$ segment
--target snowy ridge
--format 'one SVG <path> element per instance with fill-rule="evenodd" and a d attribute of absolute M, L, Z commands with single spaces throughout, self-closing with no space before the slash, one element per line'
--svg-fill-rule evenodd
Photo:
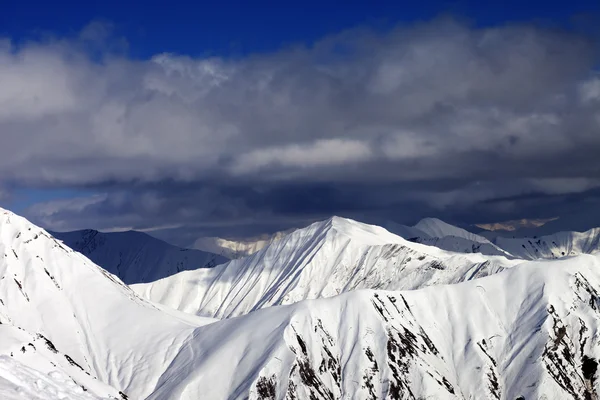
<path fill-rule="evenodd" d="M 434 247 L 410 242 L 379 227 L 337 217 L 315 223 L 306 228 L 297 230 L 248 257 L 230 262 L 213 268 L 182 272 L 173 276 L 151 283 L 131 286 L 135 291 L 153 301 L 187 312 L 207 317 L 226 318 L 240 315 L 268 306 L 293 303 L 301 300 L 332 296 L 355 289 L 385 289 L 389 290 L 412 289 L 434 284 L 458 282 L 495 273 L 519 262 L 500 257 L 484 257 L 479 254 L 461 254 L 447 252 Z"/>
<path fill-rule="evenodd" d="M 244 399 L 411 399 L 424 398 L 447 399 L 596 399 L 599 391 L 597 367 L 600 354 L 598 333 L 600 329 L 600 258 L 596 256 L 581 256 L 577 258 L 539 263 L 530 262 L 489 277 L 455 285 L 439 286 L 408 292 L 357 291 L 326 299 L 302 302 L 287 306 L 269 308 L 199 328 L 195 333 L 195 340 L 176 354 L 174 366 L 162 375 L 157 391 L 148 399 Z"/>
<path fill-rule="evenodd" d="M 106 270 L 115 275 L 127 284 L 149 282 L 169 276 L 181 271 L 202 268 L 209 268 L 227 261 L 227 258 L 213 253 L 176 247 L 141 232 L 131 231 L 126 232 L 104 233 L 93 230 L 84 230 L 71 232 L 51 233 L 54 237 L 60 240 L 67 246 L 81 253 Z"/>
<path fill-rule="evenodd" d="M 537 259 L 552 259 L 582 254 L 590 254 L 600 250 L 600 228 L 596 228 L 583 232 L 560 232 L 550 235 L 532 238 L 511 238 L 497 237 L 495 240 L 496 244 L 519 258 L 532 260 Z"/>

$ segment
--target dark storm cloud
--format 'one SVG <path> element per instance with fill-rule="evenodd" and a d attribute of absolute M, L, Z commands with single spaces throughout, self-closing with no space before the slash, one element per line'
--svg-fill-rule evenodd
<path fill-rule="evenodd" d="M 97 196 L 36 204 L 27 211 L 31 217 L 55 230 L 82 227 L 159 229 L 213 231 L 244 225 L 248 231 L 298 224 L 334 213 L 377 221 L 383 218 L 410 220 L 431 214 L 475 223 L 526 217 L 521 197 L 535 193 L 550 196 L 575 194 L 581 198 L 600 186 L 600 82 L 596 41 L 567 32 L 520 25 L 476 29 L 447 18 L 382 33 L 357 30 L 324 39 L 309 48 L 299 47 L 237 59 L 215 58 L 198 59 L 164 53 L 144 62 L 125 57 L 123 40 L 113 40 L 106 25 L 92 25 L 79 37 L 13 45 L 6 39 L 0 47 L 0 134 L 0 186 L 86 187 L 98 191 Z"/>

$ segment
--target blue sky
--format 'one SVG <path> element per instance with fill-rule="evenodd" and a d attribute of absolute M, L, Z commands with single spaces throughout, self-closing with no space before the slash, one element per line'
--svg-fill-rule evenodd
<path fill-rule="evenodd" d="M 137 2 L 21 1 L 3 0 L 0 17 L 0 203 L 51 230 L 140 228 L 180 245 L 188 245 L 201 235 L 250 236 L 303 225 L 336 214 L 378 224 L 390 220 L 409 224 L 429 215 L 462 225 L 526 218 L 554 218 L 571 222 L 560 229 L 583 229 L 600 223 L 600 177 L 596 160 L 600 149 L 600 72 L 600 2 L 596 0 L 552 1 L 352 1 L 286 2 L 266 1 L 178 2 L 155 1 Z"/>
<path fill-rule="evenodd" d="M 92 20 L 101 20 L 113 23 L 118 33 L 128 39 L 132 56 L 144 58 L 163 52 L 173 52 L 194 56 L 215 55 L 238 56 L 256 52 L 273 51 L 292 44 L 309 44 L 325 36 L 360 26 L 369 26 L 378 29 L 388 29 L 399 23 L 406 24 L 433 18 L 441 14 L 451 14 L 469 21 L 474 25 L 485 26 L 508 22 L 534 21 L 552 26 L 588 28 L 594 25 L 585 19 L 600 11 L 600 2 L 593 0 L 553 1 L 532 0 L 480 1 L 475 0 L 379 1 L 347 1 L 341 6 L 339 1 L 199 1 L 155 1 L 134 2 L 109 0 L 88 2 L 72 1 L 59 1 L 3 0 L 0 16 L 0 33 L 14 38 L 26 39 L 46 33 L 57 35 L 75 34 Z"/>

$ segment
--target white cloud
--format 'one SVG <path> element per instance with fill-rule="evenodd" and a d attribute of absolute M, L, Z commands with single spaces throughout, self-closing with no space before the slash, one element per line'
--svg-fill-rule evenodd
<path fill-rule="evenodd" d="M 582 83 L 579 88 L 581 98 L 584 103 L 587 103 L 600 100 L 600 78 L 595 77 Z"/>
<path fill-rule="evenodd" d="M 0 93 L 0 120 L 25 120 L 76 111 L 81 104 L 76 92 L 78 70 L 76 66 L 70 66 L 53 48 L 41 48 L 37 47 L 21 51 L 16 54 L 6 48 L 0 51 L 0 82 L 2 82 L 2 89 Z"/>
<path fill-rule="evenodd" d="M 293 49 L 239 59 L 197 58 L 162 53 L 149 60 L 131 60 L 121 53 L 106 53 L 100 63 L 87 57 L 84 46 L 92 42 L 96 48 L 110 49 L 111 30 L 95 23 L 77 38 L 11 46 L 8 39 L 0 49 L 0 130 L 4 144 L 0 148 L 0 173 L 1 179 L 35 184 L 84 185 L 113 181 L 195 180 L 261 170 L 256 179 L 266 179 L 281 166 L 296 170 L 293 176 L 311 179 L 312 165 L 324 168 L 384 162 L 400 171 L 409 171 L 394 164 L 419 156 L 425 164 L 465 153 L 493 151 L 501 155 L 526 157 L 540 149 L 553 153 L 567 147 L 584 151 L 600 144 L 596 119 L 598 104 L 593 105 L 597 82 L 588 78 L 594 65 L 593 50 L 575 36 L 524 26 L 473 29 L 451 20 L 439 20 L 380 34 L 367 33 L 331 37 L 307 49 Z M 444 167 L 426 171 L 430 179 L 449 171 Z M 342 42 L 349 52 L 336 54 L 335 46 Z"/>
<path fill-rule="evenodd" d="M 78 226 L 128 227 L 149 228 L 194 220 L 208 220 L 231 225 L 231 220 L 256 220 L 263 217 L 282 218 L 292 204 L 304 220 L 324 210 L 330 214 L 344 207 L 352 210 L 410 201 L 440 210 L 489 204 L 501 198 L 540 192 L 549 194 L 594 190 L 600 149 L 600 102 L 598 98 L 597 55 L 586 39 L 565 32 L 513 25 L 479 29 L 446 19 L 398 28 L 384 33 L 355 31 L 326 38 L 309 48 L 296 48 L 238 58 L 196 57 L 161 53 L 145 61 L 128 57 L 121 39 L 114 45 L 111 30 L 100 24 L 89 27 L 80 36 L 13 45 L 10 39 L 0 39 L 0 185 L 85 188 L 111 193 L 108 198 L 33 207 L 31 212 L 55 226 L 71 226 L 72 214 L 81 210 Z M 211 190 L 171 193 L 173 184 Z M 513 200 L 495 202 L 496 209 L 510 210 Z M 272 198 L 274 211 L 256 210 Z M 295 200 L 312 189 L 319 195 Z M 330 191 L 317 186 L 326 182 Z M 91 45 L 95 56 L 87 56 Z"/>
<path fill-rule="evenodd" d="M 296 144 L 279 147 L 271 147 L 253 151 L 237 158 L 232 168 L 233 174 L 243 174 L 252 173 L 268 167 L 290 167 L 305 168 L 331 166 L 359 163 L 368 160 L 374 155 L 368 144 L 354 140 L 332 139 L 314 141 L 314 143 L 303 145 Z"/>
<path fill-rule="evenodd" d="M 395 159 L 399 160 L 404 159 L 413 159 L 421 157 L 433 156 L 441 150 L 436 141 L 429 140 L 425 134 L 417 134 L 419 133 L 405 131 L 400 133 L 393 134 L 389 136 L 382 146 L 382 150 L 385 155 L 391 159 Z"/>

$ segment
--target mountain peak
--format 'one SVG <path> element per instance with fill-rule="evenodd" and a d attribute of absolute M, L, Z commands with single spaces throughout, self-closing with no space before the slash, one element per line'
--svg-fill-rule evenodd
<path fill-rule="evenodd" d="M 342 217 L 336 216 L 335 215 L 325 220 L 320 222 L 341 232 L 347 231 L 351 231 L 355 229 L 360 229 L 359 225 L 365 225 L 361 223 L 354 220 Z"/>
<path fill-rule="evenodd" d="M 487 275 L 512 264 L 504 258 L 489 259 L 477 254 L 464 254 L 450 253 L 435 247 L 408 241 L 378 226 L 370 225 L 339 217 L 331 217 L 289 234 L 247 257 L 234 260 L 214 268 L 182 272 L 158 281 L 145 284 L 133 285 L 134 290 L 153 301 L 190 313 L 208 317 L 225 318 L 241 315 L 262 307 L 292 303 L 296 301 L 321 297 L 330 297 L 348 290 L 373 288 L 390 289 L 413 289 L 431 283 L 449 283 L 469 277 Z"/>
<path fill-rule="evenodd" d="M 384 228 L 376 225 L 371 225 L 347 218 L 332 215 L 329 219 L 315 223 L 305 229 L 309 232 L 315 229 L 324 229 L 331 235 L 340 235 L 347 237 L 356 242 L 366 245 L 381 245 L 391 243 L 400 243 L 405 244 L 405 239 L 397 235 L 390 232 Z M 303 231 L 303 229 L 296 231 Z"/>

